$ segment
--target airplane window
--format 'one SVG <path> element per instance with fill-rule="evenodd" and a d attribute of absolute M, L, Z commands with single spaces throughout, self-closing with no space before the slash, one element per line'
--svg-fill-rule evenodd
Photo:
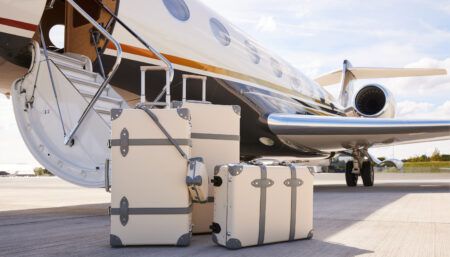
<path fill-rule="evenodd" d="M 163 0 L 163 2 L 167 9 L 171 14 L 172 16 L 181 21 L 187 21 L 190 17 L 190 12 L 188 7 L 184 0 Z"/>
<path fill-rule="evenodd" d="M 301 88 L 300 81 L 298 78 L 294 77 L 292 77 L 291 80 L 293 89 L 298 92 L 301 92 Z"/>
<path fill-rule="evenodd" d="M 272 58 L 271 59 L 271 63 L 273 70 L 273 71 L 276 76 L 277 77 L 281 78 L 283 74 L 283 71 L 281 69 L 281 65 L 276 59 Z"/>
<path fill-rule="evenodd" d="M 222 45 L 226 46 L 230 45 L 231 39 L 229 33 L 225 27 L 220 21 L 215 18 L 211 18 L 210 21 L 210 26 L 212 31 L 214 35 L 217 39 Z"/>
<path fill-rule="evenodd" d="M 59 49 L 63 49 L 64 47 L 64 38 L 65 26 L 61 24 L 57 24 L 50 28 L 49 35 L 50 40 L 53 45 L 54 46 Z"/>
<path fill-rule="evenodd" d="M 245 42 L 246 47 L 247 45 L 247 50 L 249 51 L 251 59 L 253 63 L 257 64 L 259 63 L 261 59 L 258 53 L 258 49 L 251 43 L 247 40 Z"/>

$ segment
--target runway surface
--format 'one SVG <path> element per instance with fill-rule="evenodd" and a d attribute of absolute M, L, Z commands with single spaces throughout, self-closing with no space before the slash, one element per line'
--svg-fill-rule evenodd
<path fill-rule="evenodd" d="M 137 247 L 114 249 L 109 248 L 109 218 L 107 214 L 109 195 L 101 189 L 88 189 L 75 186 L 55 178 L 22 178 L 0 177 L 0 256 L 199 256 L 209 256 L 213 257 L 228 256 L 376 256 L 450 256 L 450 172 L 440 174 L 377 174 L 376 186 L 372 188 L 357 187 L 348 189 L 344 184 L 343 174 L 317 174 L 315 183 L 314 216 L 315 235 L 312 240 L 291 242 L 231 251 L 222 248 L 213 244 L 209 235 L 195 236 L 190 247 L 185 248 L 165 247 Z"/>

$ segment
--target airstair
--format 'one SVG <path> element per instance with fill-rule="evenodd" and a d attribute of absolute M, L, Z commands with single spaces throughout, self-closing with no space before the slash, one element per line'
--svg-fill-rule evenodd
<path fill-rule="evenodd" d="M 116 50 L 116 60 L 108 74 L 102 70 L 101 74 L 94 71 L 92 61 L 87 57 L 79 54 L 69 53 L 59 53 L 48 50 L 43 40 L 42 29 L 40 43 L 34 41 L 30 48 L 32 55 L 31 66 L 26 74 L 13 83 L 11 92 L 16 120 L 22 136 L 31 153 L 42 165 L 56 175 L 70 182 L 87 187 L 103 187 L 110 172 L 108 159 L 110 159 L 109 142 L 111 131 L 111 110 L 116 109 L 124 109 L 129 107 L 126 101 L 113 88 L 109 83 L 121 63 L 122 50 L 119 42 L 103 27 L 99 24 L 73 0 L 66 0 L 70 5 L 92 24 L 97 31 L 106 39 L 113 44 Z M 105 6 L 101 7 L 111 15 L 111 17 L 162 61 L 162 66 L 145 66 L 140 69 L 142 73 L 153 70 L 162 70 L 166 72 L 166 85 L 160 95 L 166 94 L 166 102 L 162 106 L 170 106 L 170 86 L 174 72 L 172 64 L 158 51 L 153 48 L 134 31 Z M 162 105 L 158 104 L 152 103 L 153 107 Z"/>
<path fill-rule="evenodd" d="M 73 54 L 60 54 L 48 51 L 48 56 L 49 58 L 57 68 L 79 92 L 88 102 L 91 101 L 105 79 L 99 74 L 92 71 L 92 64 L 89 58 L 81 55 Z M 103 92 L 93 108 L 109 125 L 110 123 L 110 113 L 111 109 L 118 109 L 129 108 L 125 101 L 109 84 Z M 45 58 L 42 48 L 41 51 L 41 59 L 45 60 Z"/>

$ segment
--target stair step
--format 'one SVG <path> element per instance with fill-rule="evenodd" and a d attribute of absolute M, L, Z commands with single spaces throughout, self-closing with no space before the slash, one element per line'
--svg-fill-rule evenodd
<path fill-rule="evenodd" d="M 94 107 L 95 108 L 101 108 L 106 109 L 121 108 L 122 106 L 123 100 L 121 99 L 114 98 L 107 96 L 100 96 Z M 94 95 L 88 92 L 80 90 L 81 95 L 85 97 L 87 101 L 91 101 Z"/>
<path fill-rule="evenodd" d="M 49 58 L 53 60 L 55 63 L 73 67 L 73 68 L 84 69 L 85 65 L 86 65 L 86 61 L 80 60 L 76 58 L 72 57 L 62 54 L 57 53 L 52 51 L 47 51 Z M 44 53 L 42 49 L 41 50 L 41 54 L 44 55 Z"/>
<path fill-rule="evenodd" d="M 76 86 L 79 91 L 83 91 L 91 93 L 93 95 L 96 93 L 101 85 L 101 83 L 94 82 L 78 78 L 79 77 L 68 76 L 69 80 Z M 102 96 L 109 96 L 109 94 L 111 87 L 108 85 L 105 89 L 102 94 Z"/>
<path fill-rule="evenodd" d="M 74 68 L 74 67 L 59 63 L 60 64 L 57 64 L 58 67 L 67 77 L 83 79 L 84 80 L 94 82 L 101 82 L 103 79 L 96 73 L 81 69 Z"/>

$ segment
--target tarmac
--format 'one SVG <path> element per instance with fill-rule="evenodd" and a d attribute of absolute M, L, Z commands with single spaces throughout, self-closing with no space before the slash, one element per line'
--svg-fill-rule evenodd
<path fill-rule="evenodd" d="M 450 256 L 450 173 L 428 174 L 377 174 L 376 186 L 372 188 L 361 187 L 347 188 L 344 184 L 344 174 L 316 174 L 314 202 L 314 221 L 315 233 L 313 239 L 248 248 L 234 251 L 227 250 L 212 243 L 210 235 L 194 236 L 191 245 L 185 248 L 167 247 L 135 247 L 112 249 L 109 245 L 109 218 L 107 211 L 110 196 L 102 189 L 90 189 L 78 187 L 54 177 L 29 178 L 25 177 L 0 177 L 0 256 L 206 256 L 214 257 L 229 256 L 350 256 Z"/>

